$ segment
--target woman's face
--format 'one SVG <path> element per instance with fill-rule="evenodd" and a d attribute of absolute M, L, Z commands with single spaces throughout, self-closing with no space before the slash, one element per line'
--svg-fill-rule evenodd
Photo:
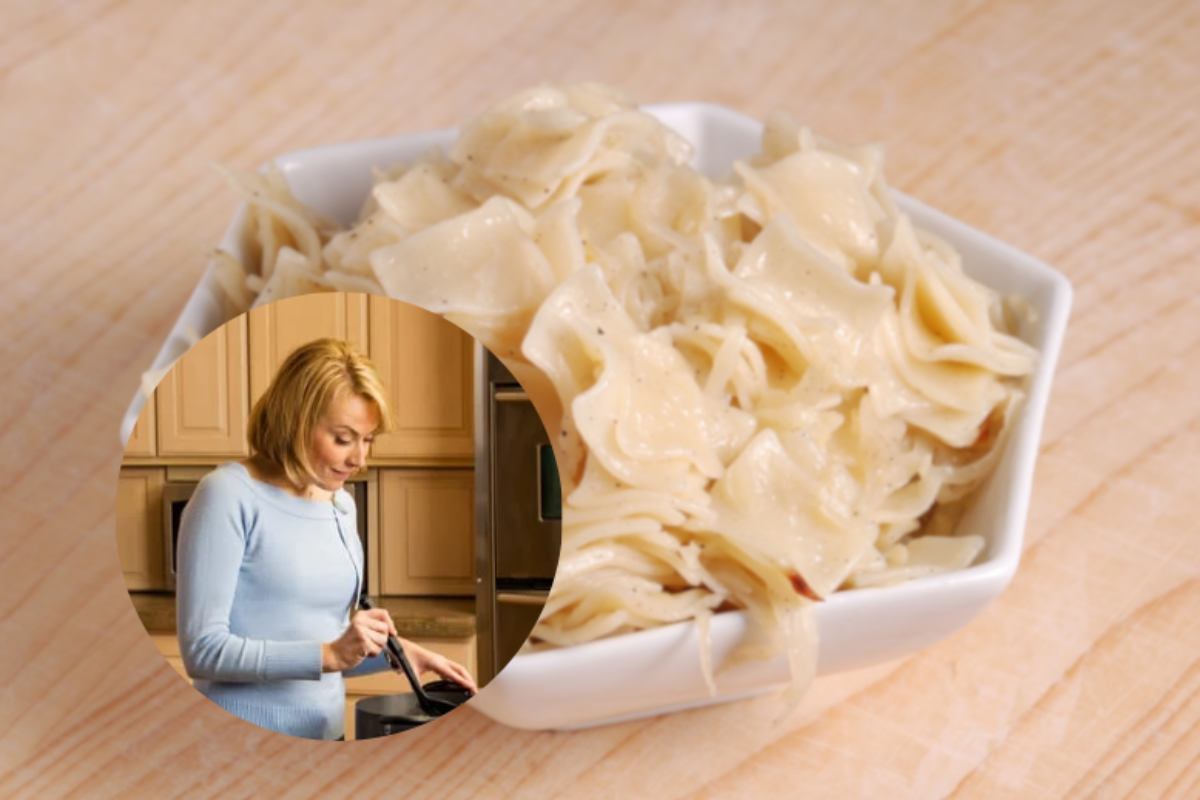
<path fill-rule="evenodd" d="M 359 395 L 343 393 L 333 401 L 313 429 L 309 449 L 309 461 L 319 486 L 326 491 L 337 491 L 355 473 L 365 465 L 369 448 L 379 424 L 379 414 L 373 402 Z"/>

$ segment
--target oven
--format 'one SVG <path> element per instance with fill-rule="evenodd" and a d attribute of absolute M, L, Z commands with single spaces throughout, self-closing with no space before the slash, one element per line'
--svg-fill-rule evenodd
<path fill-rule="evenodd" d="M 544 425 L 525 392 L 501 362 L 480 346 L 476 350 L 476 430 L 480 432 L 476 442 L 477 602 L 479 665 L 482 681 L 490 680 L 519 650 L 542 611 L 558 564 L 561 534 L 561 489 L 555 458 Z"/>
<path fill-rule="evenodd" d="M 179 530 L 183 512 L 197 485 L 197 480 L 168 480 L 164 485 L 162 499 L 162 518 L 165 588 L 174 591 L 176 583 L 177 554 Z M 368 507 L 368 473 L 350 479 L 343 488 L 354 497 L 356 508 L 356 522 L 364 559 L 363 587 L 369 586 L 368 579 L 370 568 L 367 543 Z"/>

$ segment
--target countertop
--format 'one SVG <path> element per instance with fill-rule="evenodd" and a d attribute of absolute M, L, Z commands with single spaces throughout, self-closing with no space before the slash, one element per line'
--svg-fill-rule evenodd
<path fill-rule="evenodd" d="M 1200 448 L 1200 9 L 1195 2 L 749 2 L 263 3 L 4 2 L 0 44 L 2 287 L 0 298 L 2 525 L 0 558 L 0 797 L 347 796 L 384 785 L 411 797 L 913 797 L 1200 796 L 1200 538 L 1194 505 Z M 545 79 L 596 79 L 622 87 L 641 101 L 706 100 L 758 116 L 781 108 L 830 137 L 885 143 L 892 185 L 1044 260 L 1069 276 L 1077 293 L 1038 462 L 1022 567 L 1004 595 L 961 633 L 905 661 L 817 680 L 800 709 L 782 718 L 774 697 L 567 734 L 509 730 L 468 709 L 398 738 L 334 746 L 274 736 L 228 716 L 190 690 L 158 656 L 124 593 L 113 540 L 118 421 L 189 293 L 238 200 L 211 165 L 251 167 L 280 152 L 323 143 L 452 126 L 490 100 Z"/>
<path fill-rule="evenodd" d="M 379 605 L 389 611 L 400 636 L 410 638 L 468 638 L 476 634 L 473 598 L 405 597 L 384 596 L 376 598 Z M 175 599 L 173 594 L 158 592 L 131 592 L 130 599 L 143 626 L 149 633 L 174 633 L 176 629 L 175 620 Z"/>

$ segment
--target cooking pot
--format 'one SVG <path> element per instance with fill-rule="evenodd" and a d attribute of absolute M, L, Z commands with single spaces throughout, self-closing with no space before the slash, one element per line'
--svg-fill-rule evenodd
<path fill-rule="evenodd" d="M 410 692 L 393 695 L 385 695 L 363 698 L 356 702 L 355 721 L 355 739 L 363 739 L 390 735 L 417 727 L 436 718 L 426 713 L 420 708 L 415 695 Z M 423 685 L 427 694 L 458 706 L 466 702 L 472 696 L 468 690 L 451 681 L 440 680 Z"/>

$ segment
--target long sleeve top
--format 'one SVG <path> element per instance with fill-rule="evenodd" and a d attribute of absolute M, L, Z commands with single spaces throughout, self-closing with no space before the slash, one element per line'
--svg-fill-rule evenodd
<path fill-rule="evenodd" d="M 197 690 L 231 714 L 269 729 L 299 737 L 333 739 L 342 736 L 345 691 L 342 673 L 321 671 L 321 644 L 336 639 L 344 631 L 362 587 L 363 557 L 352 496 L 340 489 L 329 502 L 309 501 L 254 478 L 236 461 L 217 468 L 202 479 L 184 511 L 180 529 L 176 588 L 178 636 L 183 663 Z M 346 675 L 371 673 L 389 668 L 381 655 L 366 660 Z"/>

